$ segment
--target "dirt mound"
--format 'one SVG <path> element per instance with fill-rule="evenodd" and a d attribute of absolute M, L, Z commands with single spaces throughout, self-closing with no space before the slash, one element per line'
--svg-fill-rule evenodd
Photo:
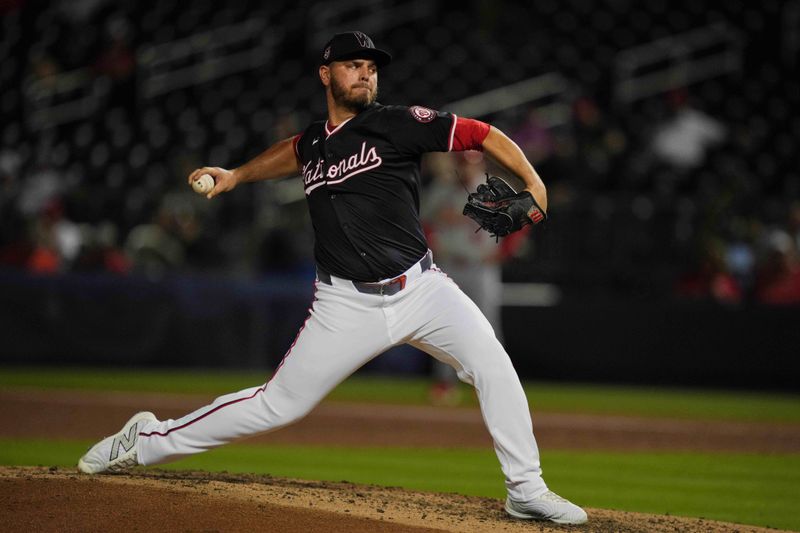
<path fill-rule="evenodd" d="M 437 494 L 347 483 L 313 482 L 258 475 L 240 475 L 200 472 L 173 472 L 149 470 L 122 475 L 89 476 L 58 468 L 0 467 L 0 514 L 4 517 L 0 527 L 1 531 L 128 533 L 132 531 L 269 531 L 290 533 L 327 532 L 367 533 L 398 532 L 418 533 L 436 531 L 485 533 L 492 532 L 557 532 L 570 531 L 593 532 L 776 532 L 766 529 L 688 518 L 588 509 L 590 523 L 583 526 L 561 526 L 512 520 L 504 514 L 500 500 L 451 494 Z"/>

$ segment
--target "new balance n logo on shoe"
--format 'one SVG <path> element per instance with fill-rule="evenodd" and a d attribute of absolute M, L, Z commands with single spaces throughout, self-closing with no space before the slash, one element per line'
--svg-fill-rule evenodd
<path fill-rule="evenodd" d="M 130 451 L 135 444 L 138 431 L 138 423 L 131 425 L 127 435 L 123 434 L 115 438 L 112 444 L 109 461 L 112 461 L 118 458 L 120 454 L 120 446 L 126 452 Z"/>

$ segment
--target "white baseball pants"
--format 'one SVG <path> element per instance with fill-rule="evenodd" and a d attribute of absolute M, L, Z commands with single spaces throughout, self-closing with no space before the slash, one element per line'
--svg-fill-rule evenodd
<path fill-rule="evenodd" d="M 137 442 L 138 461 L 144 465 L 159 464 L 211 449 L 238 439 L 278 429 L 301 419 L 335 387 L 368 361 L 394 345 L 409 343 L 455 368 L 460 379 L 476 388 L 482 413 L 503 471 L 509 496 L 518 501 L 525 501 L 538 496 L 548 490 L 541 476 L 539 455 L 526 398 L 518 377 L 507 354 L 479 309 L 445 274 L 434 267 L 422 273 L 418 263 L 406 273 L 408 280 L 405 288 L 392 296 L 359 293 L 349 281 L 333 277 L 331 286 L 318 281 L 310 314 L 271 380 L 267 384 L 219 397 L 214 402 L 179 419 L 163 421 L 145 428 Z"/>

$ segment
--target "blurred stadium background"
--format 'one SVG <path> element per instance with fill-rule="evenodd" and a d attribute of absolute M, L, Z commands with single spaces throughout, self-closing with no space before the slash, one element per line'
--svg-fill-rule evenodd
<path fill-rule="evenodd" d="M 3 364 L 129 365 L 275 368 L 305 316 L 313 281 L 312 234 L 298 180 L 244 186 L 210 203 L 186 187 L 185 175 L 202 164 L 234 167 L 277 140 L 290 136 L 326 112 L 314 65 L 322 45 L 334 32 L 361 28 L 396 57 L 380 78 L 382 103 L 420 104 L 482 119 L 498 126 L 520 144 L 549 187 L 551 220 L 544 230 L 533 232 L 518 256 L 503 265 L 504 340 L 522 376 L 535 379 L 681 384 L 797 390 L 800 302 L 800 208 L 799 111 L 800 1 L 578 0 L 493 1 L 347 0 L 336 2 L 157 2 L 1 0 L 0 5 L 0 359 Z M 367 372 L 425 373 L 428 362 L 414 353 L 376 359 Z M 435 181 L 429 166 L 425 185 Z"/>

